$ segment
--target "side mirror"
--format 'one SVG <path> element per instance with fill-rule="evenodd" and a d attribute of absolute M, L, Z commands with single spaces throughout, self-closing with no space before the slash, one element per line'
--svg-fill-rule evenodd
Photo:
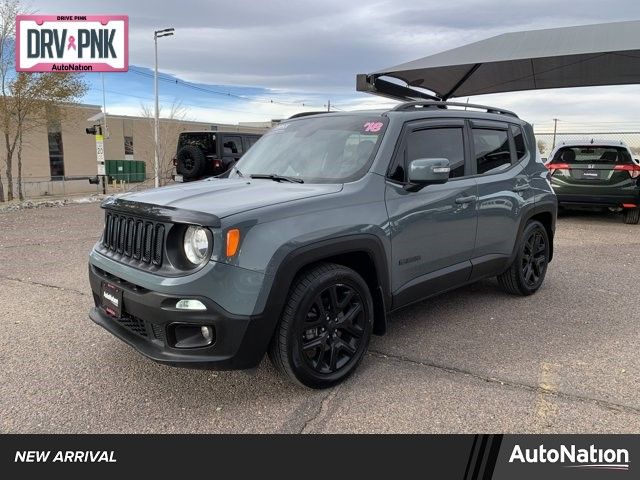
<path fill-rule="evenodd" d="M 450 171 L 450 163 L 448 159 L 444 158 L 426 158 L 422 159 L 417 159 L 410 162 L 408 177 L 410 190 L 418 190 L 423 187 L 432 184 L 442 184 L 448 182 Z"/>

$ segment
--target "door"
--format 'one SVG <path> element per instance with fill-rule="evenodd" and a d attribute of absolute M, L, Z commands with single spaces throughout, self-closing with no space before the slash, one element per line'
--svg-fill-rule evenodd
<path fill-rule="evenodd" d="M 453 119 L 449 121 L 424 121 L 406 126 L 401 146 L 389 171 L 385 195 L 390 224 L 390 232 L 392 248 L 392 286 L 394 293 L 394 307 L 396 307 L 466 282 L 470 275 L 471 265 L 470 261 L 475 245 L 477 218 L 475 201 L 477 193 L 476 179 L 470 177 L 470 160 L 464 121 Z M 426 186 L 417 192 L 407 190 L 407 166 L 410 161 L 419 158 L 447 158 L 451 166 L 450 180 L 444 184 Z"/>
<path fill-rule="evenodd" d="M 516 241 L 521 218 L 520 211 L 529 204 L 534 202 L 534 196 L 525 167 L 528 160 L 536 153 L 528 151 L 522 130 L 519 125 L 498 122 L 478 121 L 470 121 L 473 155 L 472 169 L 477 178 L 478 190 L 478 225 L 475 250 L 473 256 L 474 278 L 492 274 L 494 269 L 500 269 L 505 261 L 512 254 Z"/>

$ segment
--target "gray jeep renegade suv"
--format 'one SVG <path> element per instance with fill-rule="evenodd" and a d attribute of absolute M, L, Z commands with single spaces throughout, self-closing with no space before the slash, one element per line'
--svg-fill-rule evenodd
<path fill-rule="evenodd" d="M 105 232 L 90 254 L 89 276 L 95 302 L 91 319 L 153 360 L 176 366 L 227 369 L 255 368 L 267 352 L 278 369 L 298 383 L 315 388 L 330 387 L 353 373 L 365 353 L 372 334 L 384 334 L 390 313 L 413 302 L 493 275 L 509 294 L 530 295 L 541 286 L 552 255 L 557 203 L 547 177 L 548 171 L 538 159 L 532 127 L 512 113 L 494 108 L 440 102 L 403 103 L 392 110 L 321 114 L 289 119 L 265 134 L 224 179 L 212 179 L 146 191 L 104 201 Z"/>

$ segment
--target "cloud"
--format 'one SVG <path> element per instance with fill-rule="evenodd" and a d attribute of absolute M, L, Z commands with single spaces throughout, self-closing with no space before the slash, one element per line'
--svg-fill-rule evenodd
<path fill-rule="evenodd" d="M 484 0 L 467 0 L 454 2 L 373 0 L 368 2 L 339 0 L 280 0 L 217 2 L 190 0 L 171 2 L 110 0 L 107 5 L 103 1 L 87 0 L 82 3 L 82 13 L 106 13 L 124 13 L 130 15 L 130 60 L 132 64 L 148 68 L 153 66 L 153 30 L 172 26 L 176 28 L 176 36 L 159 39 L 159 58 L 161 71 L 175 75 L 180 79 L 210 86 L 231 85 L 258 88 L 245 94 L 262 99 L 285 96 L 301 103 L 311 100 L 321 106 L 330 98 L 334 104 L 343 106 L 381 103 L 355 92 L 355 74 L 373 71 L 452 48 L 504 32 L 640 18 L 640 5 L 636 0 L 565 2 L 540 0 L 536 2 Z M 623 121 L 633 115 L 620 99 L 638 91 L 621 87 L 604 87 L 597 89 L 512 94 L 478 99 L 506 106 L 513 103 L 536 118 L 552 118 L 556 116 L 589 115 L 589 109 L 581 106 L 597 99 L 622 108 L 615 116 Z M 237 113 L 239 119 L 284 116 L 292 109 L 287 106 L 252 104 L 242 100 L 229 102 L 204 93 L 198 96 L 193 90 L 175 88 L 169 95 L 191 103 L 216 105 L 230 113 Z M 78 12 L 78 3 L 70 0 L 36 0 L 31 3 L 39 13 L 61 13 Z M 134 84 L 146 88 L 139 96 L 149 96 L 152 92 L 149 82 L 143 78 L 132 78 L 124 88 L 114 79 L 111 88 L 138 91 Z M 163 83 L 160 88 L 167 94 L 169 86 Z M 532 103 L 532 99 L 540 99 L 544 106 Z M 130 103 L 139 103 L 139 99 L 131 98 Z"/>

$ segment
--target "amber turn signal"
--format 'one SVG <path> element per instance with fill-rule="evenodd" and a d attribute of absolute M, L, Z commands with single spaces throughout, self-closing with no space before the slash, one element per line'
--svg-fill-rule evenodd
<path fill-rule="evenodd" d="M 226 253 L 227 257 L 231 257 L 236 254 L 239 246 L 240 240 L 240 233 L 239 229 L 232 229 L 227 231 L 226 246 Z"/>

